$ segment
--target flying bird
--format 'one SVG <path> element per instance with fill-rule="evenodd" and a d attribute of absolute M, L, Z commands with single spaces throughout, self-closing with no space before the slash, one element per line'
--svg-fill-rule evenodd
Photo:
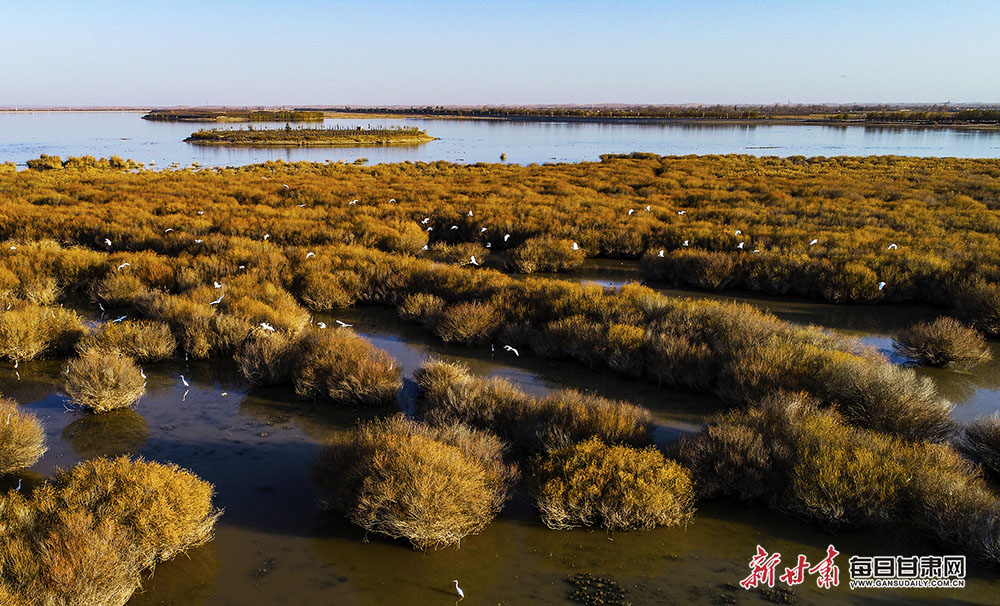
<path fill-rule="evenodd" d="M 491 242 L 487 242 L 485 246 L 485 248 L 491 248 Z"/>
<path fill-rule="evenodd" d="M 665 251 L 664 249 L 660 249 L 657 255 L 657 257 L 662 258 L 664 257 Z"/>
<path fill-rule="evenodd" d="M 358 199 L 355 199 L 348 203 L 348 205 L 355 205 L 358 201 Z"/>
<path fill-rule="evenodd" d="M 215 289 L 223 288 L 221 287 L 224 286 L 216 281 L 213 281 L 213 285 Z"/>
<path fill-rule="evenodd" d="M 467 214 L 467 216 L 472 217 L 473 215 L 473 211 L 471 210 L 469 210 Z"/>
<path fill-rule="evenodd" d="M 286 184 L 282 184 L 282 188 L 285 189 L 289 189 L 289 186 Z"/>
<path fill-rule="evenodd" d="M 630 208 L 627 214 L 630 216 L 633 214 L 634 214 L 634 209 L 632 209 Z"/>
<path fill-rule="evenodd" d="M 427 244 L 423 245 L 422 250 L 426 251 L 430 249 L 429 248 Z"/>
<path fill-rule="evenodd" d="M 645 209 L 646 211 L 647 212 L 651 212 L 651 205 L 647 205 Z"/>
<path fill-rule="evenodd" d="M 122 316 L 112 321 L 112 323 L 119 323 L 126 319 L 128 317 L 125 315 Z"/>
<path fill-rule="evenodd" d="M 107 238 L 106 237 L 104 241 L 107 246 L 110 247 L 112 246 L 112 243 L 110 239 Z"/>
<path fill-rule="evenodd" d="M 295 205 L 300 208 L 303 208 L 307 205 L 303 203 L 304 204 L 301 204 Z"/>
<path fill-rule="evenodd" d="M 210 305 L 216 305 L 220 303 L 223 299 L 225 295 L 224 292 L 219 298 L 211 302 L 210 301 Z"/>
<path fill-rule="evenodd" d="M 470 258 L 469 264 L 479 266 L 479 264 L 476 260 L 474 255 L 473 254 Z"/>
<path fill-rule="evenodd" d="M 685 209 L 677 212 L 678 215 L 685 215 L 686 213 Z"/>
<path fill-rule="evenodd" d="M 580 249 L 579 245 L 575 242 L 573 242 L 572 245 L 571 249 L 575 251 L 579 250 Z"/>
<path fill-rule="evenodd" d="M 512 353 L 519 358 L 519 354 L 518 350 L 509 345 L 505 345 L 504 348 L 505 351 L 508 351 Z"/>
<path fill-rule="evenodd" d="M 326 328 L 326 324 L 323 322 L 319 322 L 316 324 L 320 329 L 324 329 Z"/>
<path fill-rule="evenodd" d="M 883 282 L 879 282 L 878 287 L 879 291 L 884 290 L 882 289 L 886 286 L 886 282 L 882 281 Z"/>
<path fill-rule="evenodd" d="M 201 239 L 195 239 L 195 243 L 203 243 L 203 240 Z"/>
<path fill-rule="evenodd" d="M 508 233 L 504 235 L 504 242 L 508 242 L 506 241 L 511 237 L 509 233 Z"/>
<path fill-rule="evenodd" d="M 168 228 L 166 229 L 165 229 L 164 233 L 168 233 L 174 231 L 174 229 L 172 228 Z"/>
<path fill-rule="evenodd" d="M 891 243 L 888 247 L 888 250 L 890 250 L 898 248 L 898 247 L 895 243 Z"/>
<path fill-rule="evenodd" d="M 275 328 L 271 325 L 265 322 L 261 322 L 263 323 L 260 323 L 260 327 L 271 332 L 275 332 Z"/>
<path fill-rule="evenodd" d="M 197 214 L 199 215 L 203 215 L 204 213 L 204 211 L 198 211 Z"/>
<path fill-rule="evenodd" d="M 397 201 L 393 198 L 389 199 L 388 203 L 394 203 Z"/>
<path fill-rule="evenodd" d="M 740 242 L 737 246 L 737 249 L 741 249 L 740 250 L 744 249 L 744 242 Z"/>
<path fill-rule="evenodd" d="M 313 256 L 315 256 L 315 253 L 313 252 L 308 252 L 305 258 L 308 259 Z"/>
<path fill-rule="evenodd" d="M 458 229 L 458 227 L 457 225 L 453 225 L 449 228 L 452 230 L 454 230 Z"/>
<path fill-rule="evenodd" d="M 484 227 L 482 229 L 481 227 L 480 233 L 483 233 L 487 231 L 487 229 L 488 228 Z"/>
<path fill-rule="evenodd" d="M 817 244 L 819 240 L 818 239 L 814 239 L 809 242 L 809 246 L 811 246 Z"/>
<path fill-rule="evenodd" d="M 733 233 L 737 236 L 742 234 L 741 230 L 739 230 L 738 229 Z"/>
<path fill-rule="evenodd" d="M 425 217 L 421 222 L 421 224 L 426 224 L 428 223 L 430 219 L 429 217 Z"/>
<path fill-rule="evenodd" d="M 120 271 L 121 269 L 125 267 L 130 266 L 130 263 L 126 262 L 124 262 L 117 267 L 116 271 Z"/>
<path fill-rule="evenodd" d="M 265 233 L 263 239 L 264 241 L 268 240 L 270 236 L 269 233 Z"/>
<path fill-rule="evenodd" d="M 353 325 L 354 324 L 349 324 L 344 322 L 340 320 L 335 320 L 336 323 L 341 327 L 352 327 Z"/>
<path fill-rule="evenodd" d="M 682 246 L 688 247 L 689 245 L 689 240 L 684 240 Z"/>

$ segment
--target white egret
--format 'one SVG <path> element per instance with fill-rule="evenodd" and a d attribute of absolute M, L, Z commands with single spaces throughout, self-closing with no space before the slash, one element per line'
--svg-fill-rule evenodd
<path fill-rule="evenodd" d="M 195 239 L 195 243 L 203 243 L 203 240 L 201 239 Z"/>
<path fill-rule="evenodd" d="M 110 239 L 107 238 L 106 237 L 104 241 L 107 246 L 110 247 L 112 246 L 112 243 Z"/>
<path fill-rule="evenodd" d="M 504 348 L 505 351 L 508 351 L 512 353 L 519 358 L 519 354 L 518 350 L 509 345 L 505 345 Z"/>
<path fill-rule="evenodd" d="M 421 222 L 421 224 L 425 224 L 425 225 L 429 222 L 430 218 L 429 217 L 425 217 Z"/>
<path fill-rule="evenodd" d="M 126 262 L 125 262 L 116 267 L 118 268 L 116 270 L 116 271 L 120 271 L 122 268 L 130 266 L 130 263 Z"/>
<path fill-rule="evenodd" d="M 458 579 L 454 580 L 453 580 L 455 584 L 456 590 L 458 594 L 460 597 L 460 601 L 465 598 L 464 592 L 460 587 L 458 583 Z"/>
<path fill-rule="evenodd" d="M 21 490 L 22 486 L 22 479 L 19 479 L 18 484 L 15 490 L 18 492 Z M 457 587 L 457 583 L 456 581 L 456 585 Z"/>
<path fill-rule="evenodd" d="M 355 199 L 348 203 L 348 205 L 355 205 L 359 200 L 357 199 Z"/>
<path fill-rule="evenodd" d="M 182 383 L 185 387 L 189 387 L 189 383 L 187 379 L 183 376 L 185 375 L 179 375 L 180 380 L 181 378 Z"/>
<path fill-rule="evenodd" d="M 217 289 L 222 288 L 223 285 L 216 281 L 213 281 L 213 287 Z"/>
<path fill-rule="evenodd" d="M 270 237 L 269 233 L 265 233 L 263 239 L 265 241 L 267 241 L 269 238 Z"/>
<path fill-rule="evenodd" d="M 326 328 L 326 324 L 323 322 L 319 322 L 316 324 L 320 329 L 324 329 Z"/>
<path fill-rule="evenodd" d="M 741 249 L 740 250 L 744 249 L 744 242 L 740 242 L 737 246 L 737 249 Z"/>
<path fill-rule="evenodd" d="M 485 228 L 484 226 L 482 229 L 481 227 L 480 233 L 485 233 L 487 230 L 486 226 Z"/>
<path fill-rule="evenodd" d="M 758 253 L 762 252 L 758 249 L 756 249 L 752 251 L 754 252 L 752 253 Z"/>
<path fill-rule="evenodd" d="M 432 231 L 434 229 L 433 226 L 428 226 L 426 230 L 428 232 Z"/>
<path fill-rule="evenodd" d="M 238 269 L 245 269 L 246 266 L 244 265 L 240 265 L 239 264 Z"/>
<path fill-rule="evenodd" d="M 140 368 L 140 374 L 143 379 L 146 379 L 147 377 L 147 376 L 142 368 Z"/>
<path fill-rule="evenodd" d="M 105 309 L 101 303 L 99 303 L 99 307 L 103 314 L 104 311 L 105 313 Z"/>
<path fill-rule="evenodd" d="M 509 233 L 508 233 L 504 235 L 504 242 L 508 242 L 506 241 L 511 237 Z"/>
<path fill-rule="evenodd" d="M 224 392 L 226 391 L 220 393 L 221 398 L 222 397 L 226 397 L 228 396 L 228 392 Z"/>
<path fill-rule="evenodd" d="M 630 216 L 633 214 L 634 214 L 634 209 L 632 209 L 630 208 L 627 214 Z"/>
<path fill-rule="evenodd" d="M 174 229 L 172 228 L 168 228 L 166 229 L 165 229 L 164 233 L 168 233 L 174 231 Z"/>
<path fill-rule="evenodd" d="M 886 282 L 882 281 L 883 282 L 879 282 L 878 287 L 879 291 L 884 290 L 882 289 L 886 286 Z"/>
<path fill-rule="evenodd" d="M 394 203 L 397 201 L 393 198 L 389 199 L 388 203 Z"/>
<path fill-rule="evenodd" d="M 687 247 L 689 246 L 689 240 L 684 240 L 682 246 Z"/>
<path fill-rule="evenodd" d="M 450 230 L 454 230 L 458 229 L 458 226 L 456 225 L 452 225 L 450 228 Z"/>
<path fill-rule="evenodd" d="M 646 211 L 647 212 L 651 212 L 651 205 L 647 205 L 645 209 Z"/>
<path fill-rule="evenodd" d="M 306 207 L 306 204 L 302 203 L 304 204 L 300 204 L 296 205 L 297 207 L 302 208 Z"/>
<path fill-rule="evenodd" d="M 811 246 L 816 244 L 820 241 L 818 239 L 814 239 L 809 242 L 809 246 Z"/>
<path fill-rule="evenodd" d="M 313 252 L 308 252 L 305 258 L 308 259 L 313 256 L 315 256 L 315 253 Z"/>
<path fill-rule="evenodd" d="M 574 241 L 571 248 L 572 250 L 576 251 L 580 249 L 579 245 Z"/>
<path fill-rule="evenodd" d="M 261 322 L 263 323 L 260 323 L 260 327 L 271 332 L 275 332 L 276 330 L 273 326 L 265 322 Z"/>
<path fill-rule="evenodd" d="M 473 215 L 473 211 L 471 210 L 469 210 L 467 214 L 467 216 L 472 217 Z"/>
<path fill-rule="evenodd" d="M 742 234 L 741 230 L 736 230 L 733 234 L 737 236 Z"/>
<path fill-rule="evenodd" d="M 476 260 L 474 255 L 473 254 L 470 258 L 469 264 L 479 266 L 479 264 Z"/>
<path fill-rule="evenodd" d="M 289 186 L 286 184 L 282 184 L 281 188 L 282 187 L 284 189 L 289 189 Z"/>
<path fill-rule="evenodd" d="M 340 320 L 335 320 L 336 323 L 341 327 L 352 327 L 353 325 L 354 324 L 349 324 L 344 322 Z"/>
<path fill-rule="evenodd" d="M 657 257 L 662 258 L 664 257 L 665 251 L 664 249 L 660 249 L 657 255 Z"/>
<path fill-rule="evenodd" d="M 199 215 L 203 215 L 204 213 L 204 211 L 198 211 L 197 214 Z"/>
<path fill-rule="evenodd" d="M 210 301 L 210 305 L 216 305 L 220 303 L 223 299 L 225 295 L 225 293 L 221 294 L 219 298 L 211 302 Z"/>
<path fill-rule="evenodd" d="M 128 317 L 125 315 L 122 316 L 112 321 L 112 323 L 119 323 L 126 319 Z"/>
<path fill-rule="evenodd" d="M 487 242 L 485 246 L 485 248 L 491 248 L 492 245 L 491 242 Z"/>
<path fill-rule="evenodd" d="M 888 250 L 890 250 L 898 248 L 898 247 L 895 243 L 891 243 L 888 247 Z"/>
<path fill-rule="evenodd" d="M 430 249 L 429 248 L 427 244 L 423 245 L 422 250 L 426 251 Z"/>
<path fill-rule="evenodd" d="M 11 245 L 10 250 L 16 250 L 16 246 L 12 246 Z"/>
<path fill-rule="evenodd" d="M 685 209 L 677 212 L 678 215 L 685 215 L 686 213 Z"/>

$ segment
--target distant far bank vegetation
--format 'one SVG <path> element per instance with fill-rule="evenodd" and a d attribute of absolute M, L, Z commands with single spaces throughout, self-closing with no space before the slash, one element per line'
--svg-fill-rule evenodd
<path fill-rule="evenodd" d="M 184 110 L 152 110 L 141 118 L 154 121 L 223 122 L 229 121 L 236 122 L 289 122 L 320 121 L 324 120 L 324 111 L 289 111 L 267 110 L 219 110 L 197 109 L 186 109 Z"/>
<path fill-rule="evenodd" d="M 350 128 L 293 128 L 287 123 L 285 128 L 279 129 L 218 129 L 198 130 L 184 141 L 200 145 L 281 146 L 343 146 L 417 144 L 435 140 L 423 130 L 413 127 L 367 128 L 362 127 Z"/>

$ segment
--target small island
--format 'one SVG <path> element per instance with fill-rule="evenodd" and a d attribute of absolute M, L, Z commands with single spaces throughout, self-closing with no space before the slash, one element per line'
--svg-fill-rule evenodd
<path fill-rule="evenodd" d="M 436 138 L 428 135 L 426 131 L 413 127 L 367 128 L 360 127 L 352 128 L 333 127 L 329 128 L 291 128 L 287 123 L 284 129 L 217 129 L 199 130 L 184 140 L 187 142 L 200 145 L 245 146 L 349 146 L 415 145 L 432 141 Z"/>
<path fill-rule="evenodd" d="M 172 109 L 152 110 L 141 117 L 146 120 L 157 121 L 190 122 L 297 122 L 322 121 L 325 116 L 323 111 L 262 110 L 242 109 L 236 110 L 193 108 L 186 109 Z"/>

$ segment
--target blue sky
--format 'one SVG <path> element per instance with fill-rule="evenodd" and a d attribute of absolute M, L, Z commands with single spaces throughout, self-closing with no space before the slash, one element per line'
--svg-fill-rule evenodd
<path fill-rule="evenodd" d="M 8 3 L 0 14 L 0 105 L 208 105 L 598 103 L 700 103 L 1000 101 L 1000 1 L 913 1 L 825 2 L 814 1 L 596 2 L 261 2 L 196 2 L 52 1 Z"/>

